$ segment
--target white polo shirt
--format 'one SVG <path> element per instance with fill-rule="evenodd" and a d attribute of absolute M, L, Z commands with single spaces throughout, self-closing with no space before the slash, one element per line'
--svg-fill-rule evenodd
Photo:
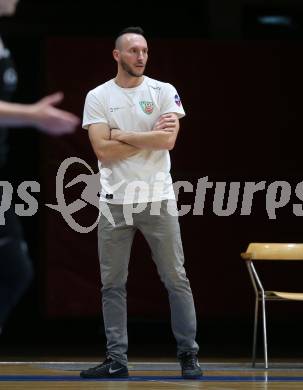
<path fill-rule="evenodd" d="M 145 76 L 142 83 L 138 86 L 133 88 L 121 88 L 112 79 L 90 91 L 87 95 L 84 108 L 83 123 L 83 128 L 88 129 L 89 125 L 99 123 L 107 123 L 110 128 L 117 128 L 121 130 L 143 132 L 151 131 L 154 125 L 161 115 L 168 113 L 176 113 L 180 119 L 185 115 L 179 96 L 176 90 L 171 84 L 158 81 Z M 175 199 L 170 172 L 171 164 L 169 150 L 143 150 L 133 156 L 105 165 L 98 161 L 101 184 L 101 193 L 100 200 L 110 203 L 119 204 L 126 204 L 152 202 L 168 199 Z"/>

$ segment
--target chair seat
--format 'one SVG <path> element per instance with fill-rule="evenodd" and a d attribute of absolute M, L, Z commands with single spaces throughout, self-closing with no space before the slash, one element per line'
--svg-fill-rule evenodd
<path fill-rule="evenodd" d="M 289 265 L 293 264 L 294 260 L 299 261 L 303 261 L 303 243 L 257 243 L 253 242 L 248 245 L 246 252 L 241 253 L 241 257 L 246 263 L 256 296 L 254 322 L 253 345 L 252 361 L 254 367 L 256 363 L 257 331 L 259 314 L 259 305 L 261 305 L 262 309 L 263 340 L 264 354 L 264 365 L 267 370 L 268 366 L 267 335 L 266 322 L 266 301 L 287 302 L 303 301 L 303 292 L 287 292 L 266 290 L 260 275 L 258 275 L 258 270 L 256 264 L 262 262 L 267 261 L 273 273 L 274 271 L 274 262 L 289 262 Z M 271 278 L 271 285 L 274 285 L 274 278 Z M 290 277 L 285 274 L 285 277 L 288 281 Z M 295 290 L 296 286 L 293 286 L 293 290 Z M 300 287 L 297 288 L 302 291 Z M 292 290 L 292 284 L 290 288 Z"/>
<path fill-rule="evenodd" d="M 280 298 L 285 299 L 292 300 L 303 301 L 303 293 L 299 293 L 285 292 L 273 291 L 268 292 Z"/>

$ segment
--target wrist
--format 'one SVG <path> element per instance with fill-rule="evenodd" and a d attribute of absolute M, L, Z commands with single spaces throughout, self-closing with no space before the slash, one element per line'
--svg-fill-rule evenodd
<path fill-rule="evenodd" d="M 122 132 L 118 129 L 117 128 L 114 128 L 110 129 L 110 139 L 113 140 L 119 141 L 120 140 L 120 136 Z"/>
<path fill-rule="evenodd" d="M 32 126 L 39 126 L 41 118 L 40 120 L 40 113 L 38 107 L 34 104 L 29 104 L 24 107 L 24 118 L 27 123 Z"/>

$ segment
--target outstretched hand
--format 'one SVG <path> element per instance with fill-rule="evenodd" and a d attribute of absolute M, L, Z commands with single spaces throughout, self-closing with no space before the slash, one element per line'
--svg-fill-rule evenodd
<path fill-rule="evenodd" d="M 33 124 L 41 131 L 51 135 L 61 135 L 68 134 L 72 133 L 80 122 L 80 119 L 75 115 L 69 112 L 59 109 L 54 106 L 62 101 L 64 96 L 62 92 L 58 92 L 51 95 L 49 95 L 43 98 L 36 103 L 32 105 L 33 119 Z"/>

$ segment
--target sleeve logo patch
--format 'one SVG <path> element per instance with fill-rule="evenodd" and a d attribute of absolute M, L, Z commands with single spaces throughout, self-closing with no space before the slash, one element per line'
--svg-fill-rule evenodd
<path fill-rule="evenodd" d="M 180 108 L 181 104 L 181 100 L 180 97 L 176 94 L 174 98 L 175 98 L 175 102 Z"/>

